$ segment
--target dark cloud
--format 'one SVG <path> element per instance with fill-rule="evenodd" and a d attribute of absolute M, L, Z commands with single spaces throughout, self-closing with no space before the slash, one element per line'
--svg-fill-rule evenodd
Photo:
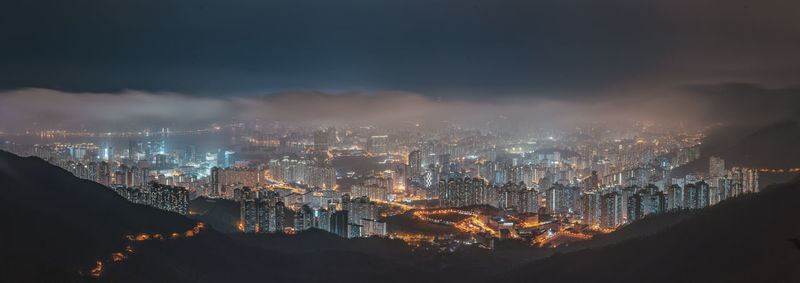
<path fill-rule="evenodd" d="M 612 93 L 636 85 L 645 94 L 662 84 L 677 85 L 694 82 L 749 81 L 787 84 L 800 73 L 800 18 L 798 1 L 667 1 L 504 1 L 482 0 L 457 1 L 429 0 L 391 1 L 317 1 L 313 0 L 271 1 L 162 0 L 78 1 L 19 0 L 3 2 L 0 12 L 0 88 L 38 87 L 77 92 L 117 92 L 128 89 L 177 92 L 192 95 L 221 96 L 270 93 L 301 88 L 331 91 L 410 91 L 432 97 L 484 98 L 502 96 L 532 96 L 566 98 Z"/>
<path fill-rule="evenodd" d="M 26 0 L 0 3 L 0 101 L 0 128 L 21 127 L 33 124 L 78 127 L 101 125 L 105 127 L 192 126 L 241 119 L 253 119 L 325 123 L 346 121 L 387 122 L 418 120 L 453 120 L 476 126 L 503 115 L 523 124 L 610 120 L 650 119 L 732 123 L 771 121 L 796 116 L 797 88 L 800 64 L 800 1 L 692 0 L 612 1 L 496 1 L 492 0 L 324 1 L 309 0 L 277 1 L 158 0 L 84 1 Z"/>
<path fill-rule="evenodd" d="M 107 130 L 124 128 L 129 130 L 144 127 L 160 127 L 173 125 L 185 127 L 206 126 L 218 121 L 229 121 L 236 109 L 224 100 L 213 98 L 190 97 L 173 93 L 150 93 L 138 91 L 125 91 L 118 93 L 72 93 L 46 89 L 22 89 L 0 93 L 0 129 L 20 129 L 58 127 L 77 129 Z"/>

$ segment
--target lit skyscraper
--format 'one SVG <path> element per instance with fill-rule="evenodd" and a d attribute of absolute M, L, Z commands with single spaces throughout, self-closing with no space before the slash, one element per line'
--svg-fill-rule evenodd
<path fill-rule="evenodd" d="M 379 136 L 372 136 L 368 138 L 367 145 L 367 151 L 374 155 L 379 155 L 388 153 L 388 135 L 381 135 Z"/>
<path fill-rule="evenodd" d="M 419 176 L 422 170 L 422 152 L 419 150 L 415 150 L 411 152 L 410 152 L 408 156 L 409 168 L 409 176 Z"/>

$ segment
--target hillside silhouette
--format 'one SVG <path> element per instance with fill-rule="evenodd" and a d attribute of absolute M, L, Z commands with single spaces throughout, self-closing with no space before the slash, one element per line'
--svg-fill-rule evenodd
<path fill-rule="evenodd" d="M 240 204 L 232 200 L 219 199 L 215 199 L 204 197 L 200 197 L 189 202 L 189 210 L 191 213 L 190 218 L 196 219 L 204 222 L 208 224 L 216 230 L 220 232 L 230 233 L 239 232 L 237 225 L 240 218 Z"/>
<path fill-rule="evenodd" d="M 32 260 L 41 260 L 56 266 L 62 266 L 66 270 L 75 271 L 93 265 L 100 255 L 106 255 L 123 249 L 126 244 L 125 235 L 140 233 L 167 233 L 191 229 L 195 222 L 180 215 L 131 203 L 105 187 L 96 183 L 76 178 L 70 173 L 35 157 L 21 158 L 0 150 L 0 217 L 5 231 L 0 236 L 4 251 L 13 254 L 29 255 Z"/>

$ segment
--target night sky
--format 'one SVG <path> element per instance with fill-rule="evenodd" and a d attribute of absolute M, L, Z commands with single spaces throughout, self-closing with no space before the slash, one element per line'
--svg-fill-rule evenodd
<path fill-rule="evenodd" d="M 700 119 L 723 120 L 742 109 L 730 100 L 765 101 L 760 107 L 776 107 L 781 115 L 793 112 L 784 105 L 796 103 L 800 72 L 800 1 L 689 0 L 651 1 L 455 1 L 419 0 L 328 1 L 294 0 L 289 1 L 129 0 L 112 1 L 102 0 L 69 1 L 21 0 L 0 3 L 0 97 L 9 109 L 33 105 L 24 99 L 43 99 L 42 92 L 82 96 L 121 96 L 135 92 L 157 101 L 167 95 L 207 103 L 225 101 L 227 110 L 231 101 L 242 98 L 272 101 L 293 95 L 307 98 L 309 91 L 313 97 L 360 95 L 377 96 L 411 96 L 415 99 L 464 103 L 508 101 L 527 101 L 597 105 L 612 101 L 627 108 L 647 108 L 670 96 L 670 107 L 700 100 L 700 106 L 690 107 Z M 29 111 L 48 113 L 56 110 L 35 108 Z M 665 109 L 662 114 L 687 109 Z"/>

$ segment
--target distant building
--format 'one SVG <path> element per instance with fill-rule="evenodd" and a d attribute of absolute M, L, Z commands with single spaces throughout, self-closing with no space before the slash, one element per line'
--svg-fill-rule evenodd
<path fill-rule="evenodd" d="M 583 191 L 591 191 L 598 190 L 600 186 L 600 181 L 598 176 L 597 171 L 592 171 L 590 176 L 584 179 L 583 184 Z"/>
<path fill-rule="evenodd" d="M 233 191 L 228 189 L 230 186 L 236 184 L 247 187 L 254 188 L 264 185 L 266 180 L 264 171 L 256 168 L 234 168 L 236 167 L 227 168 L 213 167 L 211 170 L 209 180 L 211 189 L 210 196 L 231 199 L 233 198 Z"/>
<path fill-rule="evenodd" d="M 645 204 L 645 195 L 644 191 L 640 190 L 635 193 L 627 198 L 627 221 L 631 222 L 642 219 L 644 216 L 646 211 Z"/>
<path fill-rule="evenodd" d="M 731 175 L 730 177 L 733 181 L 735 189 L 735 195 L 738 195 L 748 193 L 754 193 L 759 191 L 759 178 L 757 169 L 734 167 L 731 170 Z"/>
<path fill-rule="evenodd" d="M 349 225 L 348 214 L 348 210 L 343 210 L 341 211 L 337 211 L 333 213 L 330 219 L 330 232 L 339 236 L 343 238 L 348 238 L 349 234 L 348 223 Z"/>
<path fill-rule="evenodd" d="M 413 150 L 415 151 L 410 152 L 408 156 L 409 168 L 409 176 L 417 176 L 421 174 L 422 170 L 422 152 L 418 150 Z"/>
<path fill-rule="evenodd" d="M 270 191 L 265 194 L 259 196 L 259 193 L 253 191 L 249 188 L 245 187 L 237 194 L 241 194 L 240 205 L 240 231 L 247 233 L 268 233 L 283 232 L 285 225 L 285 207 L 282 201 L 280 201 L 277 193 Z"/>
<path fill-rule="evenodd" d="M 185 215 L 188 214 L 188 204 L 189 200 L 188 191 L 182 187 L 177 187 L 159 184 L 152 181 L 149 185 L 149 205 L 160 209 L 174 212 Z"/>
<path fill-rule="evenodd" d="M 583 206 L 582 210 L 583 216 L 583 224 L 590 226 L 600 226 L 600 217 L 602 214 L 602 206 L 601 201 L 602 197 L 599 192 L 594 191 L 590 191 L 583 194 Z"/>
<path fill-rule="evenodd" d="M 716 178 L 723 176 L 724 176 L 725 172 L 725 161 L 719 157 L 711 156 L 709 159 L 709 177 Z"/>
<path fill-rule="evenodd" d="M 328 156 L 329 144 L 331 140 L 330 136 L 334 133 L 319 130 L 314 132 L 313 137 L 314 142 L 313 153 L 318 163 L 324 163 Z"/>
<path fill-rule="evenodd" d="M 388 135 L 381 135 L 379 136 L 372 136 L 368 138 L 367 145 L 367 151 L 374 155 L 388 154 Z"/>
<path fill-rule="evenodd" d="M 254 198 L 252 193 L 249 188 L 244 188 L 245 191 L 240 202 L 240 228 L 242 232 L 247 233 L 253 233 L 258 232 L 258 224 L 259 220 L 258 216 L 263 216 L 259 212 L 257 206 L 256 200 Z"/>
<path fill-rule="evenodd" d="M 305 205 L 295 211 L 294 220 L 294 231 L 299 232 L 307 230 L 313 227 L 314 221 L 314 217 L 313 210 L 307 205 Z"/>
<path fill-rule="evenodd" d="M 352 186 L 351 189 L 351 194 L 356 197 L 368 197 L 369 199 L 385 201 L 387 200 L 387 187 L 376 184 L 368 184 L 360 183 Z"/>
<path fill-rule="evenodd" d="M 376 204 L 365 197 L 359 197 L 351 199 L 344 197 L 342 201 L 342 205 L 343 209 L 348 211 L 348 218 L 349 234 L 351 238 L 354 237 L 385 236 L 386 234 L 386 223 L 377 221 L 377 217 Z"/>
<path fill-rule="evenodd" d="M 614 229 L 623 224 L 624 224 L 623 205 L 623 196 L 617 192 L 610 192 L 602 196 L 600 204 L 600 228 L 605 229 Z"/>
<path fill-rule="evenodd" d="M 471 205 L 486 204 L 498 207 L 498 189 L 480 178 L 467 178 L 459 179 L 440 180 L 438 187 L 440 192 L 439 199 L 440 206 L 445 207 L 458 207 Z"/>
<path fill-rule="evenodd" d="M 305 184 L 311 187 L 327 189 L 333 189 L 336 185 L 336 171 L 334 167 L 328 164 L 320 164 L 311 160 L 303 159 L 292 159 L 285 155 L 282 159 L 272 159 L 269 163 L 269 174 L 273 180 L 289 183 L 296 183 Z"/>
<path fill-rule="evenodd" d="M 579 188 L 569 187 L 557 183 L 546 190 L 547 204 L 549 212 L 553 215 L 565 215 L 572 214 L 578 206 L 579 196 Z"/>
<path fill-rule="evenodd" d="M 684 188 L 676 184 L 672 184 L 668 189 L 668 209 L 681 209 L 686 208 L 685 205 L 686 201 L 685 200 Z"/>

